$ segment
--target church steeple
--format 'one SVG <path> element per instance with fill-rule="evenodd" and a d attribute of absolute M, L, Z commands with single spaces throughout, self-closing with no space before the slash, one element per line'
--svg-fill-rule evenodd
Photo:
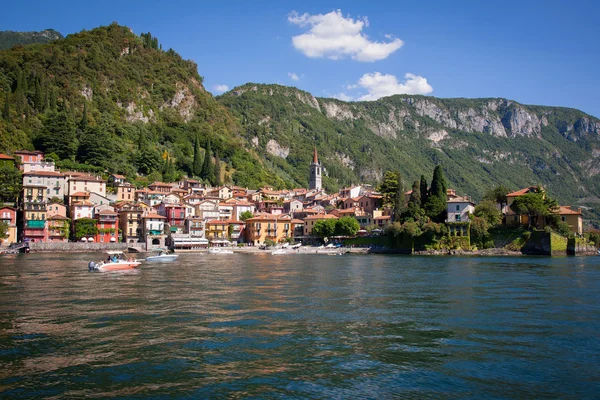
<path fill-rule="evenodd" d="M 310 166 L 309 189 L 313 189 L 322 190 L 322 167 L 318 159 L 317 149 L 315 145 L 313 156 L 313 161 Z"/>

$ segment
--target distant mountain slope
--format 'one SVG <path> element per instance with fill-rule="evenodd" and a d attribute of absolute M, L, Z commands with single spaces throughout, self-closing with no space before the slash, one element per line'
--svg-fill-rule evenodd
<path fill-rule="evenodd" d="M 0 31 L 0 49 L 7 49 L 17 45 L 26 45 L 36 43 L 47 43 L 55 40 L 64 38 L 64 36 L 58 32 L 52 29 L 45 29 L 45 30 L 38 32 L 33 31 L 29 32 Z"/>
<path fill-rule="evenodd" d="M 268 172 L 257 156 L 247 149 L 238 133 L 240 126 L 224 106 L 218 103 L 202 86 L 202 79 L 194 62 L 182 59 L 174 50 L 163 51 L 157 39 L 148 34 L 134 35 L 128 27 L 111 24 L 48 43 L 0 50 L 0 151 L 7 152 L 20 148 L 36 148 L 59 157 L 62 165 L 88 164 L 134 177 L 136 173 L 149 174 L 155 179 L 174 180 L 183 174 L 194 175 L 193 167 L 196 141 L 201 165 L 208 146 L 212 151 L 211 157 L 217 156 L 223 161 L 221 177 L 245 186 L 266 184 L 283 185 L 283 181 L 276 175 Z"/>
<path fill-rule="evenodd" d="M 562 202 L 571 203 L 587 198 L 592 200 L 600 198 L 600 121 L 580 111 L 558 107 L 526 106 L 507 99 L 442 99 L 420 96 L 397 95 L 370 102 L 346 102 L 325 98 L 315 98 L 309 93 L 290 87 L 249 83 L 224 94 L 217 99 L 238 117 L 247 140 L 286 177 L 306 184 L 311 148 L 316 144 L 329 176 L 326 183 L 332 187 L 365 181 L 378 181 L 386 169 L 399 169 L 407 179 L 407 185 L 422 174 L 428 177 L 436 164 L 442 164 L 452 186 L 479 199 L 485 190 L 501 182 L 514 189 L 540 183 Z"/>

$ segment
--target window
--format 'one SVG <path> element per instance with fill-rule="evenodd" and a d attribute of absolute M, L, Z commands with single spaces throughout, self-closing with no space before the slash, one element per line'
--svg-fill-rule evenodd
<path fill-rule="evenodd" d="M 461 216 L 459 215 L 455 215 L 455 221 L 460 222 L 461 220 Z"/>
<path fill-rule="evenodd" d="M 458 205 L 456 205 L 456 211 L 460 211 L 460 206 Z"/>
<path fill-rule="evenodd" d="M 566 217 L 565 216 L 561 216 L 562 221 L 565 222 L 566 221 Z"/>

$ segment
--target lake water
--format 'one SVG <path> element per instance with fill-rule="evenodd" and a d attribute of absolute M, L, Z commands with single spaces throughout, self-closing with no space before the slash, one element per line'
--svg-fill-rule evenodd
<path fill-rule="evenodd" d="M 31 254 L 0 257 L 0 398 L 62 397 L 319 398 L 598 398 L 600 394 L 600 257 L 554 258 L 485 258 L 380 256 L 266 255 L 217 255 L 183 254 L 177 264 L 146 264 L 138 271 L 126 273 L 89 273 L 86 266 L 89 260 L 101 258 L 99 254 Z"/>

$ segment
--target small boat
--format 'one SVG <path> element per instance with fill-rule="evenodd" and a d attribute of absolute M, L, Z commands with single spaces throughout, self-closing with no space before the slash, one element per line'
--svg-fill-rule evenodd
<path fill-rule="evenodd" d="M 153 251 L 154 255 L 151 256 L 146 258 L 146 261 L 153 262 L 169 262 L 176 261 L 179 255 L 171 253 L 163 249 L 158 249 Z"/>
<path fill-rule="evenodd" d="M 284 255 L 289 253 L 282 249 L 278 249 L 273 251 L 272 250 L 271 255 Z"/>
<path fill-rule="evenodd" d="M 234 253 L 233 250 L 225 248 L 219 247 L 212 247 L 208 249 L 208 254 L 232 254 Z"/>
<path fill-rule="evenodd" d="M 91 271 L 98 271 L 102 272 L 126 270 L 135 268 L 139 266 L 141 262 L 135 259 L 131 258 L 126 255 L 121 251 L 106 251 L 107 259 L 98 263 L 91 261 L 88 265 L 88 269 Z"/>

